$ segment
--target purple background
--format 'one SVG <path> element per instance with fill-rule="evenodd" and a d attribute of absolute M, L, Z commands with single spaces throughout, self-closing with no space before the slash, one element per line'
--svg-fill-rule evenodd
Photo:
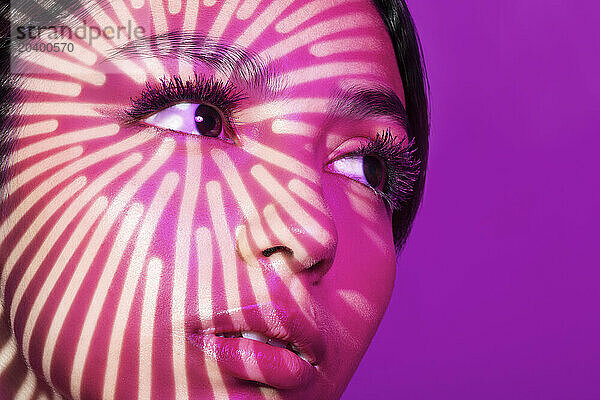
<path fill-rule="evenodd" d="M 597 1 L 546 1 L 414 0 L 408 1 L 421 36 L 430 79 L 432 109 L 431 156 L 424 202 L 407 246 L 400 260 L 395 292 L 381 327 L 342 399 L 458 399 L 464 400 L 523 399 L 600 399 L 600 274 L 598 261 L 600 188 L 598 161 L 600 157 L 600 6 Z"/>

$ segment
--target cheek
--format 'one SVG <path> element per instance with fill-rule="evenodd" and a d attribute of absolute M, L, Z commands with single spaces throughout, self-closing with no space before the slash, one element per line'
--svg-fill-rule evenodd
<path fill-rule="evenodd" d="M 347 369 L 342 368 L 338 373 L 342 374 L 356 366 L 365 352 L 386 309 L 393 289 L 396 266 L 391 220 L 381 200 L 368 189 L 360 184 L 345 178 L 330 174 L 324 177 L 323 184 L 326 198 L 336 224 L 338 233 L 338 248 L 334 265 L 326 277 L 323 302 L 333 315 L 336 324 L 336 331 L 333 337 L 344 338 L 336 343 L 341 356 L 348 360 Z"/>
<path fill-rule="evenodd" d="M 382 200 L 373 191 L 362 184 L 348 178 L 336 174 L 326 173 L 323 179 L 323 186 L 324 194 L 336 224 L 338 235 L 338 248 L 336 254 L 336 267 L 331 272 L 335 275 L 335 279 L 341 286 L 364 287 L 369 291 L 387 293 L 392 288 L 395 271 L 395 250 L 393 237 L 391 217 L 387 211 Z M 372 300 L 374 304 L 381 302 L 375 292 Z"/>
<path fill-rule="evenodd" d="M 106 127 L 97 127 L 98 136 L 77 153 L 79 142 L 64 151 L 37 156 L 36 151 L 43 153 L 44 147 L 40 142 L 29 147 L 26 138 L 17 144 L 13 177 L 8 186 L 10 197 L 4 205 L 8 217 L 2 221 L 2 284 L 9 316 L 25 357 L 36 372 L 63 389 L 72 385 L 74 393 L 78 393 L 85 366 L 86 376 L 102 376 L 104 367 L 111 369 L 111 360 L 118 359 L 121 348 L 137 349 L 136 331 L 126 327 L 142 323 L 139 312 L 128 313 L 130 309 L 139 310 L 147 286 L 156 293 L 158 288 L 142 275 L 160 269 L 153 261 L 146 267 L 144 260 L 160 215 L 174 197 L 174 189 L 180 179 L 177 165 L 168 165 L 167 160 L 177 149 L 174 140 L 159 141 L 146 134 L 112 136 L 113 132 Z M 103 388 L 93 385 L 83 391 L 97 393 Z M 85 133 L 80 131 L 71 137 L 81 140 Z M 64 152 L 75 151 L 74 157 L 66 157 Z M 110 349 L 108 354 L 93 349 Z M 161 274 L 152 278 L 158 283 Z M 156 183 L 150 178 L 159 175 Z"/>

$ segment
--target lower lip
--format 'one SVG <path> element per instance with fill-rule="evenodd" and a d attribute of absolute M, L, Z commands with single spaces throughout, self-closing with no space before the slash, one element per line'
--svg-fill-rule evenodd
<path fill-rule="evenodd" d="M 196 334 L 189 337 L 190 341 L 207 356 L 217 362 L 221 372 L 239 379 L 259 382 L 280 389 L 295 389 L 305 385 L 315 376 L 316 368 L 289 350 L 272 346 L 254 340 L 243 338 L 224 338 L 209 334 L 204 335 Z"/>

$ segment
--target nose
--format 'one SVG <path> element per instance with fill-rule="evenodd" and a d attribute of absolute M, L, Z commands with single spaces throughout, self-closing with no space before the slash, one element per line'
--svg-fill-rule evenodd
<path fill-rule="evenodd" d="M 323 207 L 311 207 L 309 203 L 298 198 L 282 186 L 276 187 L 270 186 L 276 194 L 274 202 L 266 204 L 259 212 L 246 219 L 236 232 L 236 238 L 238 254 L 245 263 L 275 270 L 280 275 L 301 275 L 313 284 L 317 284 L 326 274 L 332 266 L 337 248 L 337 231 L 331 214 Z"/>
<path fill-rule="evenodd" d="M 337 248 L 337 236 L 329 223 L 325 223 L 322 219 L 313 218 L 300 225 L 289 215 L 285 215 L 283 210 L 277 208 L 272 204 L 268 204 L 256 220 L 248 220 L 245 228 L 239 229 L 237 235 L 238 253 L 247 264 L 256 264 L 264 268 L 275 270 L 280 275 L 305 275 L 311 283 L 317 284 L 332 266 Z"/>

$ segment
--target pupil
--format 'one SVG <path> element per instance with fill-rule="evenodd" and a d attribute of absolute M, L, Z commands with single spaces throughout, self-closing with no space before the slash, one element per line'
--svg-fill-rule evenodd
<path fill-rule="evenodd" d="M 369 185 L 376 189 L 382 189 L 384 182 L 384 171 L 385 169 L 383 163 L 379 157 L 370 155 L 368 155 L 363 157 L 363 169 L 364 175 Z"/>
<path fill-rule="evenodd" d="M 204 105 L 199 105 L 195 112 L 195 121 L 196 127 L 199 133 L 204 136 L 214 137 L 218 137 L 221 133 L 222 125 L 221 117 L 217 110 L 215 110 L 212 106 Z"/>

